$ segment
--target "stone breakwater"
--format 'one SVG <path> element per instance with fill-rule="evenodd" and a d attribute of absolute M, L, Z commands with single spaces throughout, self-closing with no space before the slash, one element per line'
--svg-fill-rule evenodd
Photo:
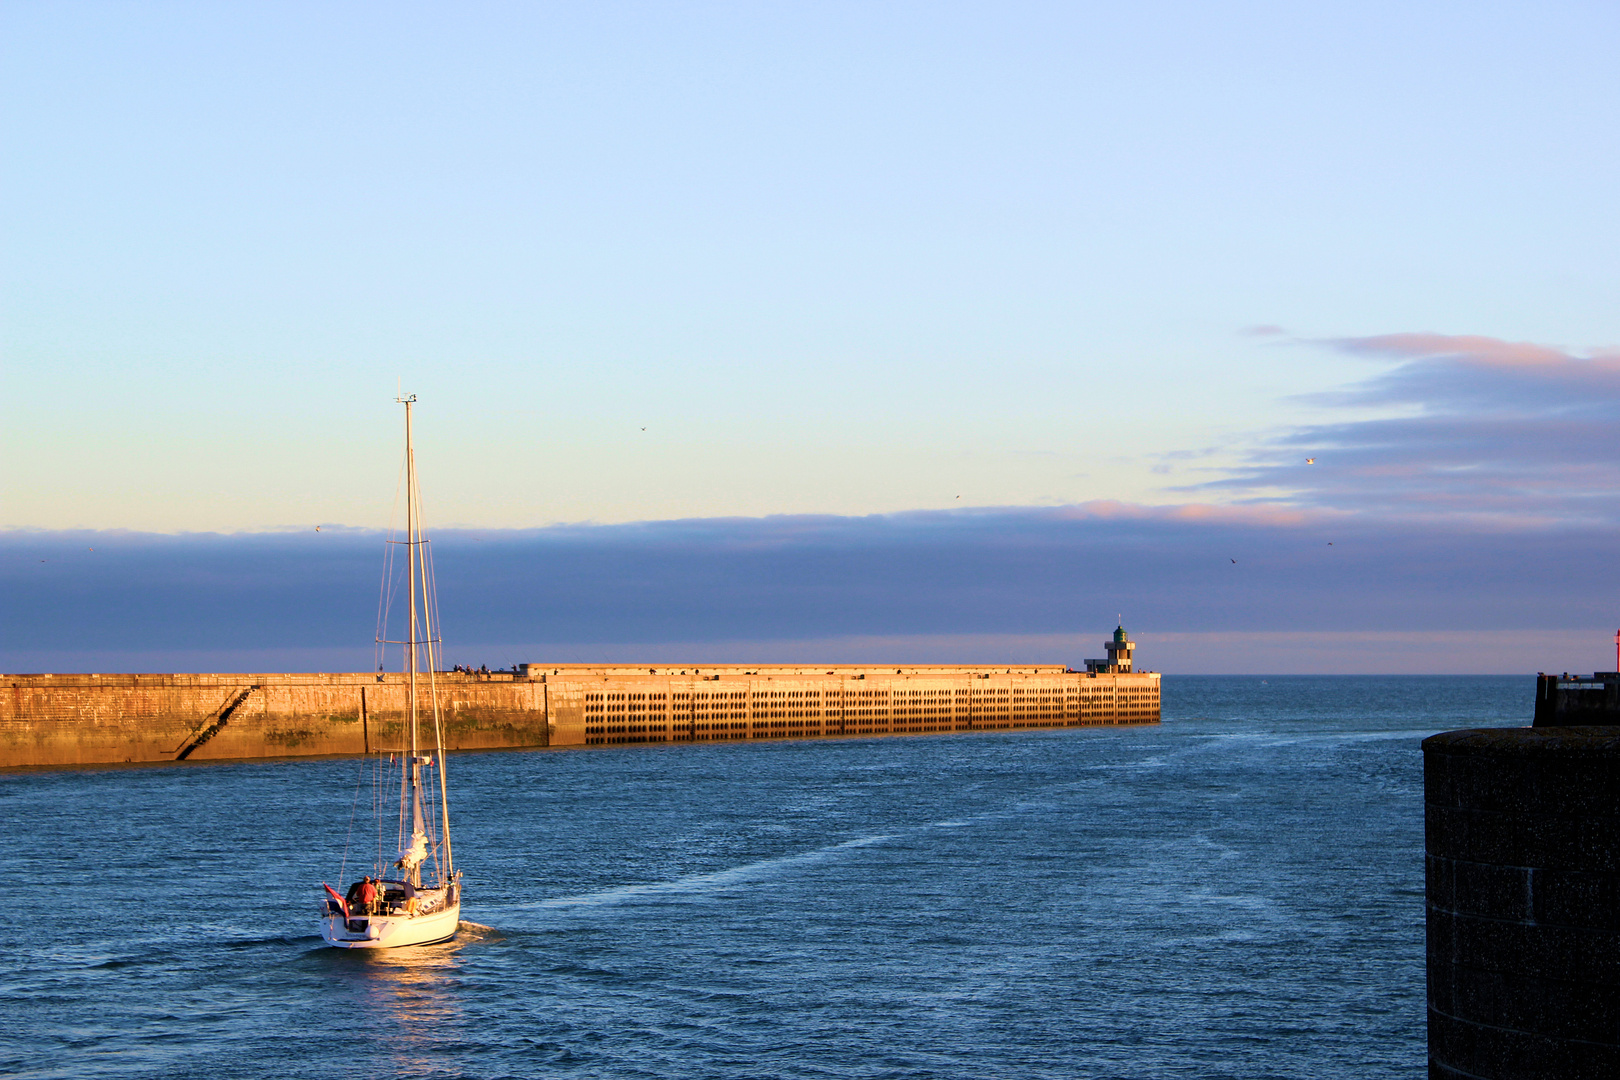
<path fill-rule="evenodd" d="M 409 691 L 403 674 L 346 674 L 40 674 L 0 676 L 0 767 L 80 765 L 359 754 L 405 746 Z M 499 682 L 440 676 L 440 700 L 447 747 L 454 749 L 545 746 L 549 740 L 543 683 Z M 432 715 L 425 692 L 420 695 L 425 741 L 432 742 Z"/>
<path fill-rule="evenodd" d="M 895 735 L 1159 722 L 1159 676 L 1155 673 L 1081 673 L 1058 667 L 651 666 L 525 665 L 519 674 L 435 675 L 446 747 L 453 750 Z M 408 686 L 403 674 L 37 674 L 0 676 L 0 768 L 346 755 L 402 749 L 407 742 Z M 423 742 L 433 742 L 426 678 L 418 680 Z"/>
<path fill-rule="evenodd" d="M 1455 730 L 1424 740 L 1427 871 L 1427 935 L 1429 1074 L 1433 1080 L 1595 1080 L 1620 1076 L 1620 726 Z"/>

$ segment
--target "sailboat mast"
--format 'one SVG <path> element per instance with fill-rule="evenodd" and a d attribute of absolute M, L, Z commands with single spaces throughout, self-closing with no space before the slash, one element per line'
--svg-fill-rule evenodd
<path fill-rule="evenodd" d="M 413 762 L 418 753 L 418 721 L 417 680 L 418 666 L 417 643 L 417 534 L 414 459 L 412 436 L 412 397 L 402 401 L 405 406 L 406 449 L 407 533 L 409 588 L 407 643 L 409 680 L 410 754 Z"/>
<path fill-rule="evenodd" d="M 416 397 L 412 395 L 402 399 L 406 412 L 407 533 L 409 588 L 408 622 L 410 745 L 406 766 L 411 806 L 412 846 L 425 831 L 422 805 L 417 678 L 419 667 L 419 622 L 417 608 L 420 533 L 419 510 L 417 499 L 412 423 L 412 406 Z M 410 867 L 409 875 L 413 885 L 420 885 L 420 864 Z"/>

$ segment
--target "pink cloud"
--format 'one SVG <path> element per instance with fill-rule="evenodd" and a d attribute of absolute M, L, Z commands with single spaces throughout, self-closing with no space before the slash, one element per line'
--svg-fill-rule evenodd
<path fill-rule="evenodd" d="M 1251 503 L 1394 514 L 1404 517 L 1498 519 L 1522 523 L 1620 521 L 1620 351 L 1610 348 L 1578 353 L 1560 347 L 1480 336 L 1414 332 L 1334 339 L 1318 342 L 1341 351 L 1397 361 L 1396 365 L 1340 392 L 1310 398 L 1329 407 L 1417 406 L 1417 415 L 1361 419 L 1313 425 L 1278 436 L 1253 456 L 1251 467 L 1200 488 L 1242 492 Z M 1315 458 L 1312 468 L 1300 468 L 1301 458 Z"/>
<path fill-rule="evenodd" d="M 1511 367 L 1549 365 L 1578 362 L 1578 357 L 1556 348 L 1529 342 L 1513 342 L 1477 335 L 1448 335 L 1425 332 L 1333 339 L 1329 343 L 1344 351 L 1362 354 L 1385 355 L 1415 360 L 1444 358 Z"/>
<path fill-rule="evenodd" d="M 1218 504 L 1196 503 L 1165 505 L 1149 505 L 1106 500 L 1098 500 L 1060 507 L 1051 511 L 1054 518 L 1070 521 L 1101 520 L 1180 521 L 1219 524 L 1289 527 L 1307 524 L 1325 516 L 1324 512 L 1311 513 L 1299 509 L 1266 504 Z"/>

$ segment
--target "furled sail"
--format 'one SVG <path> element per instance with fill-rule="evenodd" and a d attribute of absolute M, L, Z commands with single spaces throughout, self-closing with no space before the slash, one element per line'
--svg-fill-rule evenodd
<path fill-rule="evenodd" d="M 427 857 L 427 839 L 424 833 L 417 831 L 412 834 L 410 847 L 401 851 L 395 865 L 406 870 L 414 869 L 422 863 Z"/>

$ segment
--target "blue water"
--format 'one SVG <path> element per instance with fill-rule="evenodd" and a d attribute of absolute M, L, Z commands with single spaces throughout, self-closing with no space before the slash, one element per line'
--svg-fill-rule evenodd
<path fill-rule="evenodd" d="M 464 933 L 452 944 L 407 952 L 349 953 L 320 948 L 313 917 L 321 879 L 337 880 L 358 764 L 343 760 L 0 774 L 4 956 L 0 961 L 0 1073 L 22 1076 L 307 1077 L 1412 1077 L 1424 1073 L 1423 875 L 1420 737 L 1443 729 L 1528 723 L 1530 678 L 1165 678 L 1163 726 L 852 741 L 456 755 L 450 762 L 456 850 L 467 879 Z"/>

